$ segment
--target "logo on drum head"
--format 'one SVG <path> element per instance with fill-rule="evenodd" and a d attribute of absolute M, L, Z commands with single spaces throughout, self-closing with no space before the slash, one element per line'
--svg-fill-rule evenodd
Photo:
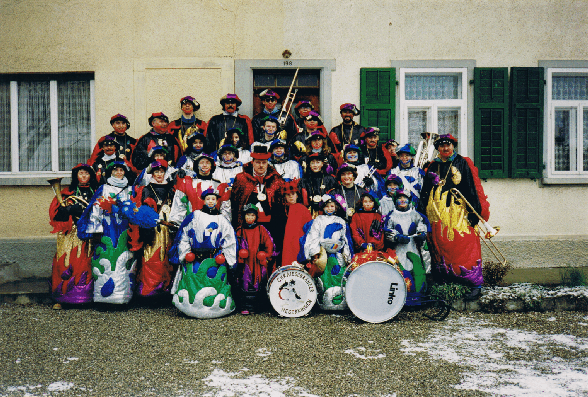
<path fill-rule="evenodd" d="M 392 306 L 395 295 L 396 297 L 395 292 L 399 289 L 397 288 L 398 284 L 399 283 L 391 283 L 390 288 L 388 295 L 388 299 L 387 303 Z"/>
<path fill-rule="evenodd" d="M 295 286 L 296 283 L 295 280 L 291 280 L 288 282 L 286 282 L 280 286 L 278 294 L 279 298 L 287 301 L 300 300 L 301 298 L 296 291 Z"/>

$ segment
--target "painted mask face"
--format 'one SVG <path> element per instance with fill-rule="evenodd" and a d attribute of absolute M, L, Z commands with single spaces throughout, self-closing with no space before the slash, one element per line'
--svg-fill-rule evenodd
<path fill-rule="evenodd" d="M 237 108 L 237 102 L 233 100 L 228 100 L 224 102 L 223 109 L 226 112 L 230 114 L 236 112 Z"/>
<path fill-rule="evenodd" d="M 341 174 L 341 184 L 346 187 L 348 187 L 348 188 L 353 186 L 355 179 L 355 178 L 352 172 L 350 171 L 346 171 Z"/>
<path fill-rule="evenodd" d="M 274 156 L 280 158 L 284 156 L 285 152 L 285 148 L 281 146 L 277 146 L 279 147 L 275 147 L 272 153 L 273 153 Z"/>
<path fill-rule="evenodd" d="M 308 106 L 301 106 L 298 111 L 299 115 L 304 118 L 307 116 L 308 116 L 312 109 Z"/>
<path fill-rule="evenodd" d="M 217 197 L 214 195 L 210 194 L 206 196 L 204 200 L 204 204 L 209 208 L 211 209 L 215 207 L 217 203 Z"/>
<path fill-rule="evenodd" d="M 267 121 L 266 121 L 264 125 L 264 128 L 265 134 L 271 137 L 273 137 L 275 134 L 277 130 L 277 126 L 275 122 Z"/>
<path fill-rule="evenodd" d="M 376 147 L 379 139 L 379 136 L 377 135 L 373 135 L 366 138 L 366 140 L 367 146 L 372 149 Z"/>
<path fill-rule="evenodd" d="M 310 167 L 311 171 L 316 173 L 321 171 L 323 164 L 324 164 L 323 161 L 319 160 L 311 160 L 310 165 Z"/>
<path fill-rule="evenodd" d="M 204 142 L 199 139 L 195 139 L 193 142 L 192 146 L 193 148 L 194 149 L 198 151 L 203 149 L 204 145 Z"/>
<path fill-rule="evenodd" d="M 401 152 L 403 153 L 398 154 L 398 158 L 404 168 L 408 168 L 413 158 L 409 153 Z"/>
<path fill-rule="evenodd" d="M 396 199 L 396 208 L 400 210 L 407 210 L 409 205 L 409 198 L 405 196 L 401 196 Z"/>
<path fill-rule="evenodd" d="M 108 142 L 103 144 L 103 153 L 109 156 L 114 155 L 116 151 L 116 144 L 112 142 Z"/>
<path fill-rule="evenodd" d="M 207 175 L 210 173 L 211 169 L 212 166 L 210 161 L 207 159 L 201 159 L 198 164 L 198 168 L 201 175 Z"/>
<path fill-rule="evenodd" d="M 112 172 L 112 175 L 114 178 L 121 179 L 125 176 L 125 169 L 121 167 L 115 167 Z"/>
<path fill-rule="evenodd" d="M 322 149 L 323 145 L 323 140 L 321 139 L 313 139 L 311 142 L 311 146 L 313 150 L 318 150 Z"/>
<path fill-rule="evenodd" d="M 336 205 L 333 201 L 326 203 L 323 209 L 324 214 L 328 215 L 332 215 L 335 213 L 336 209 Z"/>
<path fill-rule="evenodd" d="M 224 151 L 222 155 L 222 159 L 224 163 L 229 164 L 233 162 L 235 158 L 235 156 L 233 152 L 231 151 Z"/>
<path fill-rule="evenodd" d="M 368 197 L 364 197 L 362 204 L 364 211 L 368 212 L 373 210 L 375 204 L 373 200 L 372 199 Z"/>
<path fill-rule="evenodd" d="M 352 111 L 345 109 L 341 111 L 341 116 L 342 118 L 344 123 L 348 124 L 352 122 L 354 116 Z"/>
<path fill-rule="evenodd" d="M 393 196 L 396 192 L 399 186 L 394 183 L 389 183 L 387 186 L 387 193 L 389 196 Z"/>
<path fill-rule="evenodd" d="M 440 144 L 439 143 L 438 150 L 439 154 L 442 159 L 446 159 L 450 157 L 454 154 L 454 147 L 453 143 L 449 142 L 445 142 Z"/>
<path fill-rule="evenodd" d="M 81 169 L 77 172 L 77 176 L 78 182 L 80 185 L 84 185 L 88 183 L 89 183 L 90 178 L 90 174 L 87 170 L 83 169 Z"/>
<path fill-rule="evenodd" d="M 181 108 L 183 113 L 187 116 L 191 116 L 193 113 L 194 109 L 191 103 L 187 102 L 183 103 Z"/>
<path fill-rule="evenodd" d="M 277 104 L 277 99 L 274 97 L 266 97 L 265 99 L 264 97 L 263 103 L 266 109 L 271 112 L 276 106 Z"/>
<path fill-rule="evenodd" d="M 112 125 L 115 132 L 116 133 L 120 135 L 122 135 L 126 132 L 127 128 L 127 123 L 121 120 L 116 120 Z"/>
<path fill-rule="evenodd" d="M 351 163 L 354 163 L 358 161 L 358 159 L 359 155 L 357 151 L 351 150 L 345 155 L 347 161 Z"/>
<path fill-rule="evenodd" d="M 248 212 L 245 216 L 245 220 L 248 225 L 254 224 L 257 218 L 256 214 L 251 212 Z"/>
<path fill-rule="evenodd" d="M 160 168 L 153 171 L 152 176 L 153 174 L 153 179 L 158 183 L 163 183 L 165 178 L 165 170 Z"/>

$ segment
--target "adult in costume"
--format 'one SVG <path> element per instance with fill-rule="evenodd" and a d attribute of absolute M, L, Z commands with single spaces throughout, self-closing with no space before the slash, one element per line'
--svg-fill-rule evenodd
<path fill-rule="evenodd" d="M 269 165 L 268 160 L 271 155 L 265 146 L 254 146 L 251 155 L 253 159 L 251 162 L 243 166 L 243 172 L 236 176 L 231 192 L 232 222 L 236 229 L 242 226 L 243 218 L 243 209 L 246 204 L 253 204 L 259 209 L 258 218 L 258 223 L 264 225 L 272 234 L 272 226 L 270 223 L 275 205 L 279 205 L 280 191 L 283 185 L 284 181 L 272 166 Z"/>
<path fill-rule="evenodd" d="M 248 163 L 251 159 L 250 145 L 244 135 L 243 131 L 237 128 L 234 128 L 227 131 L 224 139 L 221 146 L 225 144 L 230 144 L 237 148 L 238 152 L 237 160 L 244 164 Z"/>
<path fill-rule="evenodd" d="M 164 147 L 168 150 L 169 156 L 168 161 L 169 165 L 175 165 L 181 155 L 181 149 L 179 144 L 175 137 L 168 133 L 168 126 L 169 120 L 167 116 L 161 112 L 150 115 L 149 124 L 152 128 L 149 132 L 144 135 L 138 140 L 132 156 L 132 164 L 136 169 L 140 171 L 146 168 L 151 162 L 149 155 L 150 150 L 155 146 L 160 146 Z"/>
<path fill-rule="evenodd" d="M 259 145 L 265 146 L 269 149 L 270 144 L 276 139 L 280 137 L 281 133 L 281 128 L 277 119 L 273 116 L 266 116 L 260 121 L 261 127 L 263 131 L 260 137 L 253 142 L 252 147 Z"/>
<path fill-rule="evenodd" d="M 295 159 L 299 160 L 307 151 L 306 144 L 307 138 L 311 136 L 313 133 L 318 132 L 324 137 L 328 136 L 319 113 L 313 110 L 312 109 L 304 119 L 304 128 L 298 130 L 297 134 L 289 138 L 290 152 Z M 328 137 L 327 140 L 331 153 L 337 153 L 335 146 Z"/>
<path fill-rule="evenodd" d="M 173 268 L 169 262 L 168 251 L 171 245 L 169 216 L 171 211 L 171 205 L 174 194 L 173 182 L 166 181 L 167 162 L 164 160 L 155 161 L 146 169 L 151 176 L 150 182 L 145 186 L 138 187 L 134 193 L 134 200 L 138 207 L 149 206 L 158 214 L 159 223 L 153 228 L 136 227 L 131 226 L 131 236 L 135 238 L 134 233 L 138 233 L 138 244 L 133 245 L 132 251 L 137 251 L 142 248 L 142 259 L 137 272 L 137 293 L 141 296 L 154 296 L 169 292 Z"/>
<path fill-rule="evenodd" d="M 335 145 L 339 152 L 343 150 L 345 146 L 351 144 L 358 145 L 361 135 L 365 129 L 362 125 L 356 124 L 353 120 L 354 117 L 360 114 L 360 112 L 356 105 L 349 103 L 345 103 L 340 106 L 340 112 L 342 119 L 342 123 L 332 128 L 329 134 L 330 139 Z"/>
<path fill-rule="evenodd" d="M 182 114 L 180 118 L 173 121 L 168 125 L 168 132 L 174 136 L 180 145 L 182 151 L 184 152 L 188 147 L 187 138 L 191 135 L 197 132 L 203 134 L 205 133 L 207 126 L 206 122 L 197 118 L 194 113 L 200 109 L 200 105 L 192 96 L 185 96 L 180 101 L 180 105 L 182 112 Z"/>
<path fill-rule="evenodd" d="M 272 257 L 274 253 L 274 243 L 271 235 L 265 227 L 257 223 L 257 217 L 258 211 L 257 207 L 251 204 L 247 204 L 243 209 L 242 213 L 244 217 L 241 227 L 237 229 L 236 233 L 239 245 L 238 262 L 235 276 L 237 291 L 235 291 L 240 309 L 242 314 L 249 314 L 255 311 L 259 311 L 266 293 L 265 287 L 267 283 L 268 276 L 272 270 Z"/>
<path fill-rule="evenodd" d="M 249 145 L 254 142 L 253 130 L 249 116 L 239 114 L 238 110 L 242 102 L 236 94 L 227 94 L 221 98 L 220 103 L 223 108 L 223 113 L 214 116 L 209 120 L 206 132 L 207 146 L 205 150 L 209 153 L 216 151 L 221 146 L 221 141 L 225 136 L 226 131 L 237 128 L 244 132 Z"/>
<path fill-rule="evenodd" d="M 338 194 L 344 199 L 346 210 L 346 212 L 343 217 L 347 222 L 351 221 L 352 217 L 355 212 L 356 204 L 360 202 L 360 198 L 367 190 L 354 183 L 357 179 L 357 169 L 353 164 L 343 163 L 337 171 L 337 182 L 340 184 L 328 193 L 331 194 Z"/>
<path fill-rule="evenodd" d="M 335 155 L 333 155 L 327 141 L 329 139 L 321 132 L 316 130 L 306 137 L 305 144 L 305 152 L 299 160 L 300 163 L 305 173 L 309 167 L 308 157 L 313 154 L 320 154 L 325 160 L 327 166 L 324 171 L 328 174 L 334 175 L 339 165 Z"/>
<path fill-rule="evenodd" d="M 95 250 L 92 261 L 92 269 L 95 282 L 94 289 L 94 301 L 121 304 L 128 303 L 132 298 L 135 282 L 136 260 L 133 254 L 128 247 L 128 219 L 122 208 L 130 202 L 131 188 L 125 175 L 130 173 L 128 166 L 123 162 L 114 162 L 108 167 L 106 183 L 97 190 L 78 221 L 78 238 L 86 240 L 92 238 L 95 243 Z"/>
<path fill-rule="evenodd" d="M 105 174 L 108 166 L 115 161 L 125 161 L 125 159 L 119 154 L 118 145 L 113 137 L 109 136 L 106 136 L 102 138 L 98 144 L 100 149 L 94 159 L 90 164 L 95 172 L 98 183 L 101 184 L 105 183 Z M 128 162 L 127 165 L 131 165 Z"/>
<path fill-rule="evenodd" d="M 343 152 L 343 162 L 356 167 L 356 176 L 355 183 L 369 191 L 373 192 L 379 199 L 385 194 L 384 189 L 384 181 L 381 175 L 377 172 L 375 168 L 367 164 L 365 157 L 360 148 L 354 144 L 347 144 Z"/>
<path fill-rule="evenodd" d="M 264 120 L 267 116 L 271 116 L 277 119 L 280 113 L 281 106 L 278 103 L 280 97 L 277 93 L 270 89 L 266 89 L 259 94 L 260 97 L 264 106 L 263 110 L 252 118 L 252 124 L 255 141 L 260 141 L 264 135 L 264 127 L 263 129 Z M 289 113 L 287 116 L 286 123 L 283 129 L 284 132 L 280 139 L 286 139 L 293 136 L 298 132 L 294 118 Z"/>
<path fill-rule="evenodd" d="M 381 146 L 378 146 L 379 136 L 379 130 L 375 128 L 369 127 L 364 130 L 361 136 L 362 143 L 361 143 L 360 147 L 363 153 L 366 157 L 366 162 L 368 165 L 376 168 L 379 174 L 385 176 L 392 166 L 392 161 L 390 154 L 387 150 L 383 150 Z"/>
<path fill-rule="evenodd" d="M 186 141 L 187 147 L 185 151 L 183 156 L 179 159 L 177 164 L 177 168 L 182 171 L 179 176 L 183 178 L 187 175 L 192 177 L 196 177 L 196 173 L 194 165 L 194 161 L 200 156 L 204 153 L 204 148 L 206 143 L 206 139 L 204 135 L 200 132 L 196 132 L 189 136 Z"/>
<path fill-rule="evenodd" d="M 235 310 L 235 303 L 231 294 L 231 289 L 228 279 L 228 270 L 235 268 L 237 255 L 237 242 L 234 230 L 230 223 L 218 211 L 216 201 L 220 195 L 214 189 L 208 189 L 203 192 L 200 198 L 205 203 L 203 207 L 187 216 L 181 226 L 170 250 L 170 260 L 178 269 L 172 287 L 173 304 L 182 312 L 188 316 L 200 318 L 216 318 L 229 314 Z"/>
<path fill-rule="evenodd" d="M 305 235 L 300 240 L 300 252 L 298 256 L 299 263 L 305 263 L 309 272 L 316 280 L 319 293 L 318 302 L 320 307 L 324 310 L 343 310 L 347 308 L 341 284 L 345 270 L 353 255 L 353 244 L 351 234 L 346 222 L 341 216 L 345 213 L 344 200 L 341 196 L 323 195 L 321 202 L 321 207 L 323 214 L 318 216 L 304 226 Z"/>
<path fill-rule="evenodd" d="M 113 128 L 112 132 L 105 136 L 100 138 L 96 145 L 88 162 L 90 165 L 93 164 L 101 148 L 101 142 L 107 137 L 113 138 L 117 145 L 118 152 L 121 159 L 130 161 L 133 150 L 136 144 L 137 140 L 127 134 L 127 131 L 130 127 L 130 123 L 127 117 L 121 114 L 116 114 L 110 118 L 110 123 Z"/>
<path fill-rule="evenodd" d="M 398 188 L 394 196 L 395 204 L 395 210 L 388 216 L 384 229 L 385 238 L 387 247 L 395 250 L 397 256 L 403 271 L 404 277 L 410 280 L 409 292 L 424 292 L 426 289 L 425 278 L 426 280 L 426 273 L 430 272 L 430 256 L 426 248 L 425 242 L 429 226 L 427 219 L 417 212 L 413 207 L 411 199 L 411 194 L 407 191 Z"/>
<path fill-rule="evenodd" d="M 51 203 L 49 211 L 50 223 L 53 228 L 52 233 L 57 233 L 57 248 L 52 265 L 51 291 L 53 299 L 58 303 L 53 307 L 59 309 L 61 303 L 74 304 L 79 304 L 92 302 L 93 296 L 93 282 L 91 265 L 92 249 L 89 241 L 80 240 L 77 235 L 77 228 L 76 223 L 98 186 L 94 170 L 88 164 L 79 164 L 72 169 L 71 185 L 67 188 L 55 192 L 56 196 Z"/>
<path fill-rule="evenodd" d="M 418 208 L 420 212 L 426 215 L 431 224 L 430 246 L 433 262 L 437 267 L 438 272 L 448 280 L 456 280 L 472 286 L 479 287 L 483 284 L 481 250 L 479 238 L 474 229 L 479 220 L 475 214 L 469 213 L 464 204 L 455 198 L 449 191 L 454 188 L 459 190 L 476 211 L 487 221 L 489 214 L 489 206 L 479 180 L 477 169 L 471 160 L 454 152 L 458 140 L 451 135 L 439 135 L 434 144 L 439 153 L 435 159 L 428 168 L 424 181 Z M 474 294 L 479 293 L 479 289 L 473 289 Z"/>

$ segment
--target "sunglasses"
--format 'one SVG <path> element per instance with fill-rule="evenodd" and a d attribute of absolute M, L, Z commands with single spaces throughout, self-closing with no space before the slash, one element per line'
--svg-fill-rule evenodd
<path fill-rule="evenodd" d="M 277 99 L 273 97 L 268 97 L 270 98 L 266 98 L 265 97 L 264 102 L 277 102 Z"/>

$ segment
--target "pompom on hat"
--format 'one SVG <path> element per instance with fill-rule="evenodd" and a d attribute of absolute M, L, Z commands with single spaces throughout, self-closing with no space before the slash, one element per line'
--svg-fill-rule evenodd
<path fill-rule="evenodd" d="M 195 111 L 199 110 L 200 106 L 200 104 L 191 96 L 186 96 L 182 98 L 181 97 L 180 104 L 183 105 L 186 103 L 191 103 L 193 107 L 194 112 Z"/>
<path fill-rule="evenodd" d="M 347 103 L 345 103 L 340 106 L 340 112 L 344 111 L 342 110 L 346 110 L 350 111 L 356 116 L 360 114 L 360 111 L 355 104 Z"/>
<path fill-rule="evenodd" d="M 214 195 L 218 198 L 217 199 L 221 197 L 218 191 L 211 187 L 209 187 L 209 188 L 203 191 L 201 195 L 201 199 L 203 200 L 209 195 Z"/>
<path fill-rule="evenodd" d="M 396 150 L 397 155 L 398 154 L 402 153 L 406 153 L 414 157 L 416 155 L 416 151 L 413 146 L 409 143 L 408 143 Z"/>
<path fill-rule="evenodd" d="M 259 95 L 259 97 L 263 99 L 273 97 L 277 99 L 275 100 L 280 100 L 280 96 L 274 91 L 270 89 L 265 89 L 267 90 L 263 90 Z"/>

